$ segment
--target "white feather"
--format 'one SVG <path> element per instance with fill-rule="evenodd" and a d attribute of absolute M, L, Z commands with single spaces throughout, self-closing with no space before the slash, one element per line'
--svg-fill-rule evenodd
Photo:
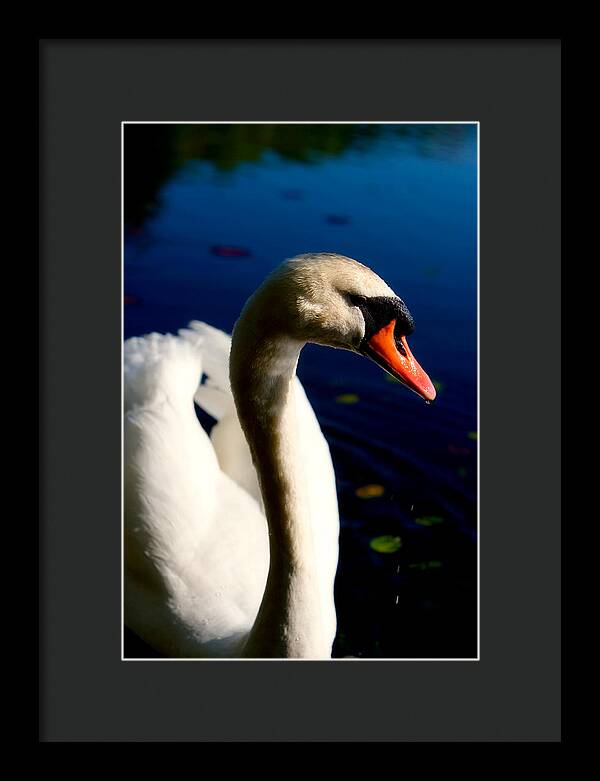
<path fill-rule="evenodd" d="M 153 334 L 126 340 L 124 350 L 125 406 L 125 615 L 128 626 L 157 650 L 169 656 L 236 656 L 255 619 L 264 590 L 269 562 L 268 535 L 256 473 L 235 409 L 227 372 L 230 336 L 196 320 L 176 336 Z M 324 576 L 330 579 L 337 563 L 337 498 L 329 449 L 302 386 L 296 378 L 298 415 L 313 504 L 323 520 L 318 548 Z M 194 400 L 217 420 L 209 438 L 200 425 L 193 410 Z M 205 384 L 199 385 L 203 373 L 209 375 Z M 335 614 L 328 619 L 335 632 Z"/>

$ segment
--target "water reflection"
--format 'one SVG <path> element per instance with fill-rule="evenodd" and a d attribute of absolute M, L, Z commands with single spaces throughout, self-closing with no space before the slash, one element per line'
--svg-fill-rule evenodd
<path fill-rule="evenodd" d="M 161 184 L 181 167 L 192 160 L 208 162 L 219 172 L 231 172 L 244 163 L 258 163 L 269 153 L 276 153 L 281 159 L 316 165 L 325 158 L 339 156 L 351 150 L 368 152 L 376 141 L 402 142 L 419 155 L 442 158 L 460 154 L 473 128 L 467 125 L 353 125 L 349 124 L 317 125 L 296 124 L 166 125 L 127 124 L 124 129 L 125 161 L 125 224 L 131 228 L 139 227 L 143 221 L 157 206 L 156 196 Z M 281 195 L 291 200 L 301 200 L 302 192 L 287 189 Z"/>

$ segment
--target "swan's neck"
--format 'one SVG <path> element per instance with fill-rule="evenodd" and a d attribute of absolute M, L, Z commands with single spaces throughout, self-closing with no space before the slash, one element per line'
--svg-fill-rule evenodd
<path fill-rule="evenodd" d="M 231 383 L 239 418 L 250 448 L 257 471 L 269 529 L 270 565 L 264 596 L 243 655 L 250 657 L 329 657 L 330 653 L 323 624 L 323 597 L 317 569 L 317 552 L 315 548 L 296 419 L 295 372 L 302 344 L 279 334 L 258 333 L 257 326 L 247 317 L 239 320 L 233 335 L 230 363 Z"/>

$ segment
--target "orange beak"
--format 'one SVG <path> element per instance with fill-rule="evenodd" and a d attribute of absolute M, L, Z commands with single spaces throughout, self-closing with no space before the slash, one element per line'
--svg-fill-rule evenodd
<path fill-rule="evenodd" d="M 367 344 L 366 354 L 385 370 L 428 402 L 434 401 L 436 395 L 436 391 L 429 377 L 421 367 L 412 354 L 408 346 L 405 335 L 397 338 L 394 333 L 396 322 L 395 318 L 370 338 Z"/>

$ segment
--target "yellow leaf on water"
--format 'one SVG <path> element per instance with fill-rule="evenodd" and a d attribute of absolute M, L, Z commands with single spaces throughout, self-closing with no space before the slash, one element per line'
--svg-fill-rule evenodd
<path fill-rule="evenodd" d="M 357 394 L 349 393 L 338 395 L 335 399 L 337 403 L 346 404 L 353 404 L 359 402 L 359 397 Z"/>
<path fill-rule="evenodd" d="M 385 491 L 384 486 L 377 484 L 369 484 L 364 486 L 360 487 L 355 490 L 355 494 L 360 498 L 366 499 L 379 497 L 383 495 Z"/>

